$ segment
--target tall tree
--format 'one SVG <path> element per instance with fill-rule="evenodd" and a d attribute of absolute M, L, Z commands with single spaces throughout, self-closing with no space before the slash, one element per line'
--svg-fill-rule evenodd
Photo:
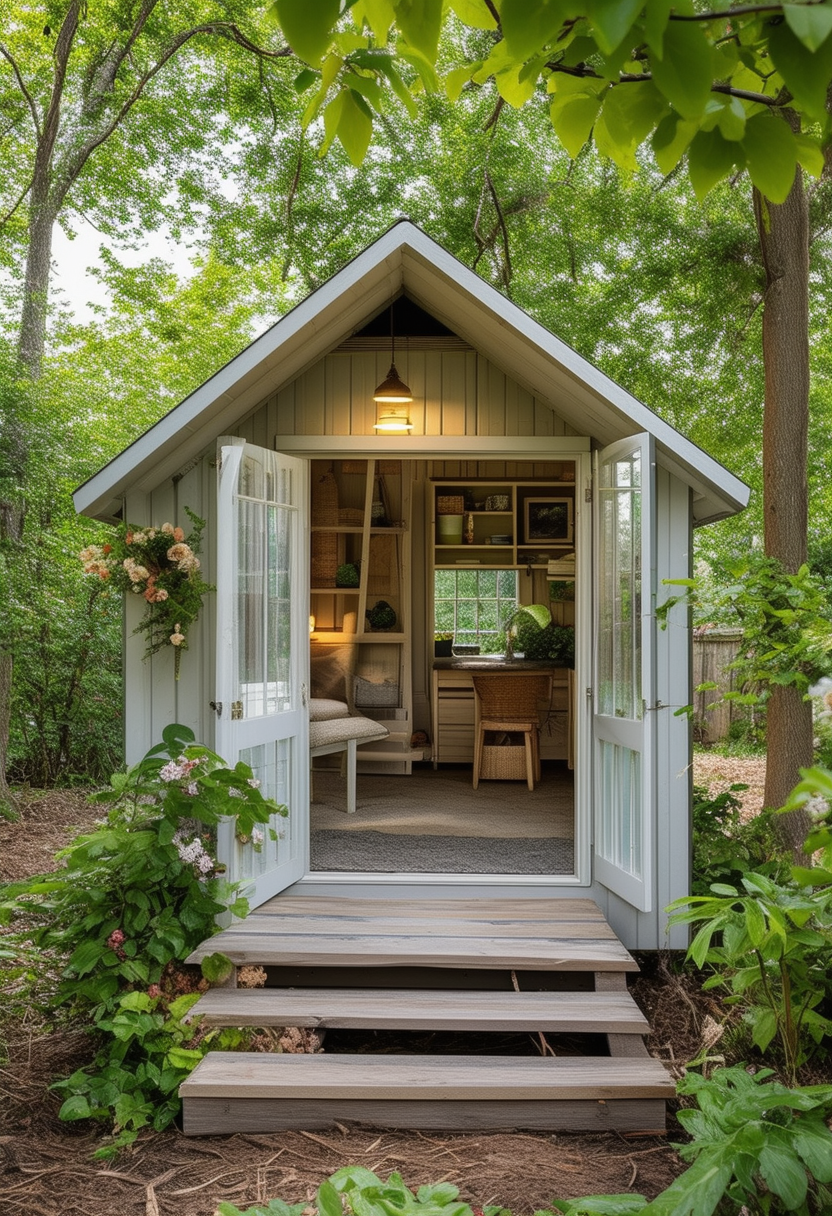
<path fill-rule="evenodd" d="M 21 549 L 26 510 L 30 450 L 26 404 L 44 361 L 54 225 L 74 212 L 92 214 L 105 229 L 154 226 L 167 216 L 180 228 L 193 221 L 206 194 L 206 170 L 228 156 L 227 145 L 237 133 L 242 95 L 250 122 L 257 110 L 273 118 L 285 102 L 286 88 L 265 66 L 286 59 L 288 48 L 270 45 L 266 30 L 241 0 L 186 0 L 185 5 L 166 0 L 118 0 L 104 8 L 78 0 L 63 0 L 44 9 L 28 8 L 4 0 L 0 5 L 0 111 L 4 116 L 0 148 L 6 178 L 0 186 L 0 226 L 19 249 L 23 266 L 15 375 L 5 378 L 0 425 L 0 542 L 12 562 Z M 4 629 L 0 641 L 0 801 L 10 801 L 4 766 L 13 671 L 13 641 Z"/>
<path fill-rule="evenodd" d="M 637 168 L 639 150 L 648 141 L 661 172 L 670 174 L 684 161 L 696 194 L 702 198 L 725 177 L 747 170 L 755 188 L 755 211 L 766 274 L 763 344 L 766 385 L 763 443 L 765 551 L 792 572 L 805 560 L 807 523 L 808 313 L 808 205 L 801 168 L 819 176 L 824 168 L 823 145 L 829 130 L 827 96 L 832 78 L 832 2 L 758 3 L 717 10 L 657 0 L 450 0 L 463 34 L 440 42 L 445 14 L 441 0 L 361 0 L 350 9 L 356 32 L 351 43 L 336 22 L 340 10 L 326 0 L 300 5 L 294 0 L 274 0 L 273 10 L 294 50 L 309 64 L 306 83 L 313 93 L 303 121 L 324 120 L 324 151 L 337 137 L 355 164 L 361 162 L 372 140 L 374 115 L 383 105 L 382 87 L 389 86 L 408 104 L 392 62 L 395 55 L 417 74 L 421 88 L 438 89 L 437 65 L 443 70 L 449 96 L 493 80 L 498 95 L 493 119 L 497 122 L 502 105 L 525 106 L 541 84 L 551 96 L 550 120 L 564 147 L 575 157 L 589 139 L 626 172 Z M 771 701 L 768 715 L 770 738 L 765 797 L 767 805 L 780 805 L 811 753 L 811 714 L 796 690 L 784 688 Z M 806 818 L 798 812 L 783 818 L 784 832 L 795 849 L 805 836 Z"/>

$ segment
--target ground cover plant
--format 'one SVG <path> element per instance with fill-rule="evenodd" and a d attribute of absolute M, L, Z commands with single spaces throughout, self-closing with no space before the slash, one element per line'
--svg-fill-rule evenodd
<path fill-rule="evenodd" d="M 52 1012 L 84 1022 L 97 1041 L 94 1061 L 54 1084 L 62 1097 L 61 1118 L 70 1121 L 93 1119 L 111 1123 L 116 1137 L 98 1152 L 104 1156 L 133 1141 L 141 1127 L 166 1127 L 179 1111 L 178 1085 L 212 1046 L 236 1047 L 245 1037 L 242 1031 L 205 1032 L 189 1019 L 189 1011 L 210 980 L 223 979 L 232 965 L 218 954 L 207 960 L 202 974 L 181 964 L 193 948 L 216 931 L 216 916 L 227 909 L 244 916 L 248 903 L 225 879 L 213 853 L 215 827 L 222 816 L 235 815 L 239 834 L 262 842 L 270 817 L 287 811 L 262 795 L 249 767 L 240 763 L 230 770 L 217 754 L 195 743 L 193 731 L 174 724 L 138 764 L 112 777 L 110 788 L 92 797 L 107 815 L 96 827 L 74 840 L 62 853 L 63 870 L 11 888 L 2 906 L 2 919 L 16 922 L 17 934 L 3 950 L 11 958 L 20 955 L 33 985 L 45 958 L 53 960 L 60 974 L 44 1000 Z"/>

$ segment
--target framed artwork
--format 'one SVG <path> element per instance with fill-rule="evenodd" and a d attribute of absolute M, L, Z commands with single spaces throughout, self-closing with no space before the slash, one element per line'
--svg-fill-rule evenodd
<path fill-rule="evenodd" d="M 573 499 L 564 498 L 529 498 L 525 500 L 525 540 L 527 544 L 537 541 L 558 541 L 571 542 L 573 538 Z"/>

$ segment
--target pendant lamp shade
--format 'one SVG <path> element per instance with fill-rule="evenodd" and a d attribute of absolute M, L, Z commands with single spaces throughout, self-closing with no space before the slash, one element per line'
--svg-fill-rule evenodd
<path fill-rule="evenodd" d="M 374 401 L 385 408 L 380 411 L 373 429 L 390 433 L 406 433 L 413 429 L 406 406 L 413 400 L 413 395 L 409 387 L 401 380 L 395 365 L 395 340 L 393 318 L 393 306 L 391 302 L 390 311 L 391 358 L 391 364 L 387 377 L 376 389 L 373 395 Z"/>

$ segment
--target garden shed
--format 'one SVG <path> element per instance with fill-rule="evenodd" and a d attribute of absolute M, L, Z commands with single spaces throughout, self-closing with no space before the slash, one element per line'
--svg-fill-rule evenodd
<path fill-rule="evenodd" d="M 233 872 L 257 878 L 259 900 L 287 886 L 312 894 L 488 893 L 488 897 L 591 895 L 628 947 L 666 946 L 663 906 L 688 890 L 690 735 L 687 719 L 674 713 L 692 700 L 687 614 L 676 608 L 663 631 L 654 615 L 663 580 L 690 576 L 691 529 L 742 509 L 749 493 L 740 481 L 407 221 L 401 221 L 316 290 L 75 492 L 76 510 L 100 519 L 145 525 L 180 524 L 185 506 L 207 520 L 204 570 L 217 587 L 192 635 L 176 681 L 172 647 L 143 662 L 144 638 L 132 635 L 140 606 L 126 604 L 126 740 L 129 761 L 141 756 L 172 720 L 185 723 L 230 761 L 245 753 L 261 769 L 269 792 L 290 806 L 289 827 L 270 855 L 234 856 Z M 541 742 L 572 776 L 572 854 L 569 873 L 415 872 L 408 866 L 409 835 L 399 835 L 400 866 L 380 873 L 310 868 L 308 691 L 317 668 L 330 691 L 337 684 L 351 710 L 385 725 L 388 738 L 358 747 L 359 772 L 375 772 L 399 798 L 420 768 L 441 777 L 446 763 L 468 764 L 471 663 L 485 669 L 487 645 L 454 599 L 494 599 L 505 570 L 509 602 L 550 604 L 556 621 L 574 628 L 574 667 L 557 668 L 550 716 L 562 738 Z M 457 638 L 474 639 L 455 659 L 434 658 L 438 603 L 456 613 Z M 413 398 L 393 410 L 373 398 L 393 359 Z M 394 609 L 394 629 L 374 631 L 366 614 L 382 601 Z M 377 428 L 382 414 L 398 411 L 410 429 L 390 432 Z M 482 795 L 519 796 L 520 785 L 480 784 Z M 340 566 L 360 571 L 358 587 L 335 586 Z M 459 518 L 475 531 L 472 544 L 459 532 Z"/>
<path fill-rule="evenodd" d="M 663 580 L 690 576 L 692 528 L 740 511 L 749 497 L 744 484 L 410 223 L 402 220 L 328 280 L 75 492 L 78 512 L 139 526 L 182 525 L 185 508 L 206 520 L 203 566 L 217 593 L 207 599 L 176 678 L 172 645 L 145 661 L 139 597 L 127 597 L 125 647 L 127 753 L 136 761 L 175 720 L 230 761 L 244 759 L 290 815 L 259 850 L 227 828 L 217 845 L 231 877 L 247 882 L 253 913 L 192 956 L 221 949 L 238 964 L 259 963 L 269 971 L 266 992 L 212 991 L 202 1012 L 217 1023 L 567 1029 L 605 1034 L 609 1051 L 593 1064 L 561 1058 L 512 1065 L 427 1057 L 404 1074 L 386 1056 L 359 1076 L 344 1056 L 207 1058 L 183 1090 L 188 1131 L 259 1130 L 370 1116 L 406 1126 L 658 1126 L 672 1084 L 640 1044 L 646 1024 L 624 991 L 630 950 L 686 945 L 683 931 L 667 929 L 664 907 L 689 889 L 692 732 L 680 709 L 691 701 L 691 648 L 687 612 L 677 605 L 662 629 L 655 618 Z M 514 696 L 527 698 L 524 723 L 512 708 Z M 384 967 L 388 990 L 367 976 Z"/>

